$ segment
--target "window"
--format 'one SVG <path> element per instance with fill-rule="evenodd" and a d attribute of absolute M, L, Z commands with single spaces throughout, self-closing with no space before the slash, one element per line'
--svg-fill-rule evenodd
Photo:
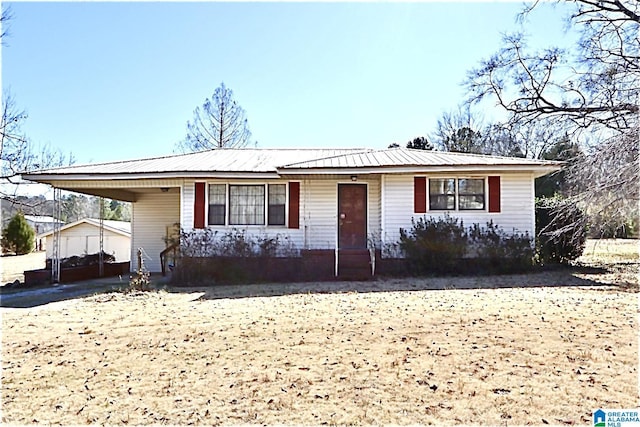
<path fill-rule="evenodd" d="M 226 184 L 211 184 L 209 187 L 209 199 L 208 222 L 209 225 L 225 225 L 226 201 Z"/>
<path fill-rule="evenodd" d="M 263 225 L 265 222 L 265 185 L 229 185 L 229 224 L 234 225 Z"/>
<path fill-rule="evenodd" d="M 286 193 L 286 186 L 283 184 L 268 184 L 268 225 L 285 225 L 285 215 Z"/>
<path fill-rule="evenodd" d="M 460 210 L 483 210 L 485 206 L 484 185 L 484 179 L 458 179 L 458 186 L 459 196 L 458 201 Z"/>
<path fill-rule="evenodd" d="M 459 179 L 449 178 L 439 178 L 435 179 L 429 179 L 429 210 L 485 210 L 485 180 L 481 178 L 477 179 L 463 178 Z"/>
<path fill-rule="evenodd" d="M 455 179 L 448 179 L 429 179 L 429 206 L 430 210 L 455 210 Z"/>

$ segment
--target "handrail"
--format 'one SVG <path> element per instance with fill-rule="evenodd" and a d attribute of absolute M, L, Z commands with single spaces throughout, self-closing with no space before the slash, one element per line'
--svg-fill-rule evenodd
<path fill-rule="evenodd" d="M 160 254 L 161 268 L 162 272 L 162 276 L 166 276 L 166 268 L 167 254 L 172 251 L 174 251 L 174 259 L 175 257 L 175 250 L 180 246 L 179 242 L 176 242 L 169 246 L 164 249 Z"/>

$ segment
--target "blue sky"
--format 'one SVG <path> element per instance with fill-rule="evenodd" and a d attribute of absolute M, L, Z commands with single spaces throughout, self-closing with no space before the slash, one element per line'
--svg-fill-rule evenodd
<path fill-rule="evenodd" d="M 172 153 L 195 109 L 224 81 L 246 112 L 253 137 L 260 147 L 361 147 L 382 148 L 433 132 L 442 113 L 456 108 L 464 99 L 463 81 L 467 71 L 499 48 L 502 33 L 519 29 L 515 16 L 522 8 L 521 2 L 329 3 L 251 3 L 79 2 L 59 3 L 5 2 L 13 11 L 9 37 L 2 49 L 2 85 L 29 114 L 23 129 L 35 144 L 45 144 L 73 153 L 77 164 L 167 155 Z M 531 16 L 526 30 L 541 47 L 563 40 L 563 10 L 546 6 Z M 488 104 L 482 115 L 491 118 L 500 111 Z"/>

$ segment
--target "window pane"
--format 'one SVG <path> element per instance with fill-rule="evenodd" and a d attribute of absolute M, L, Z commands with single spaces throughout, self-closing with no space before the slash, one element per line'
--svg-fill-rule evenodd
<path fill-rule="evenodd" d="M 208 221 L 209 225 L 225 225 L 225 205 L 209 205 L 209 212 Z"/>
<path fill-rule="evenodd" d="M 225 225 L 226 192 L 226 184 L 211 184 L 209 187 L 209 206 L 208 221 L 209 225 Z"/>
<path fill-rule="evenodd" d="M 430 204 L 429 206 L 430 210 L 455 210 L 455 196 L 451 195 L 434 195 L 430 197 Z"/>
<path fill-rule="evenodd" d="M 268 187 L 268 225 L 285 225 L 285 215 L 286 193 L 286 186 L 283 184 L 270 184 Z"/>
<path fill-rule="evenodd" d="M 459 210 L 483 210 L 485 206 L 484 187 L 484 179 L 458 179 L 459 193 Z"/>
<path fill-rule="evenodd" d="M 484 194 L 484 179 L 459 179 L 459 192 L 461 195 L 466 194 Z"/>
<path fill-rule="evenodd" d="M 429 210 L 455 210 L 455 179 L 429 179 Z"/>
<path fill-rule="evenodd" d="M 455 179 L 429 179 L 430 194 L 450 194 L 455 195 Z"/>
<path fill-rule="evenodd" d="M 265 210 L 265 189 L 264 185 L 229 185 L 229 223 L 233 225 L 263 225 L 265 222 L 264 214 Z"/>
<path fill-rule="evenodd" d="M 459 210 L 484 210 L 484 195 L 468 196 L 463 196 L 461 195 L 459 199 Z"/>

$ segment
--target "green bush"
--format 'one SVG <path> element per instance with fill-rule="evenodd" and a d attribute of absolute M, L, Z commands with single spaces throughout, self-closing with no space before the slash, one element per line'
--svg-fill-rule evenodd
<path fill-rule="evenodd" d="M 556 198 L 541 198 L 536 201 L 536 257 L 539 264 L 566 264 L 582 255 L 585 246 L 587 235 L 586 216 L 582 210 L 574 204 L 564 199 Z"/>
<path fill-rule="evenodd" d="M 35 232 L 25 219 L 23 213 L 20 212 L 13 216 L 2 233 L 1 243 L 2 251 L 6 253 L 11 251 L 17 255 L 21 255 L 29 253 L 34 249 L 35 241 Z"/>
<path fill-rule="evenodd" d="M 400 230 L 400 248 L 409 262 L 409 269 L 416 274 L 452 272 L 455 267 L 467 252 L 468 238 L 463 222 L 457 218 L 453 218 L 447 214 L 442 218 L 435 219 L 423 217 L 416 220 L 412 219 L 412 228 L 408 231 L 402 228 Z"/>

